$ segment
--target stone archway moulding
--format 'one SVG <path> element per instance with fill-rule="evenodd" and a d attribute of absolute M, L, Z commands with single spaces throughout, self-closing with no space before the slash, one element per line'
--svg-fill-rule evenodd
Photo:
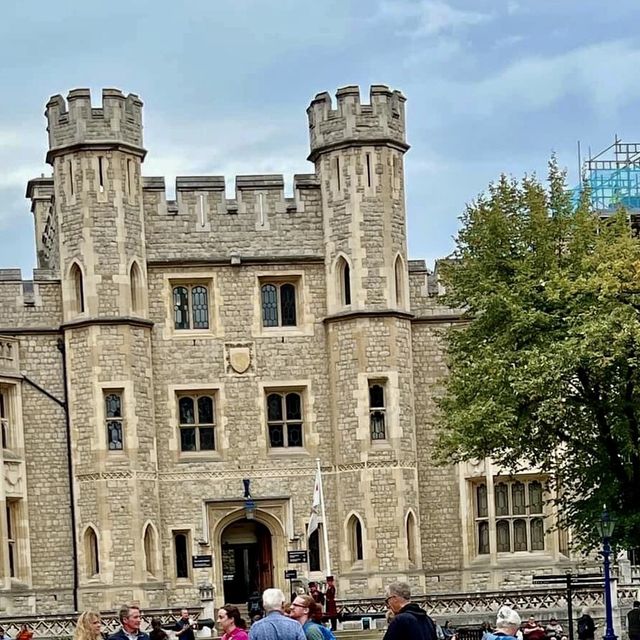
<path fill-rule="evenodd" d="M 274 588 L 279 588 L 286 592 L 286 582 L 284 578 L 284 571 L 287 566 L 286 562 L 289 537 L 286 532 L 287 527 L 290 517 L 290 497 L 269 499 L 255 499 L 257 507 L 254 520 L 266 526 L 271 535 Z M 213 555 L 214 574 L 213 581 L 218 598 L 224 598 L 224 592 L 221 551 L 222 534 L 228 526 L 245 518 L 244 500 L 214 501 L 207 502 L 207 512 L 209 523 L 209 538 Z M 218 606 L 224 603 L 220 602 Z"/>

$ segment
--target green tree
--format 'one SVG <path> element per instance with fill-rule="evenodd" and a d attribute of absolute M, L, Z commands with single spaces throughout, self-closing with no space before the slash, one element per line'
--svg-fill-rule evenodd
<path fill-rule="evenodd" d="M 624 210 L 604 220 L 591 210 L 587 193 L 576 207 L 568 191 L 564 174 L 552 159 L 547 186 L 532 176 L 519 181 L 503 177 L 464 212 L 453 258 L 442 269 L 448 305 L 463 309 L 467 322 L 447 333 L 449 374 L 440 404 L 441 424 L 438 456 L 444 461 L 489 457 L 511 473 L 532 464 L 548 475 L 551 487 L 558 490 L 557 504 L 561 520 L 572 527 L 581 546 L 592 549 L 599 542 L 595 526 L 605 504 L 617 521 L 614 542 L 631 548 L 640 545 L 640 240 L 632 233 Z"/>

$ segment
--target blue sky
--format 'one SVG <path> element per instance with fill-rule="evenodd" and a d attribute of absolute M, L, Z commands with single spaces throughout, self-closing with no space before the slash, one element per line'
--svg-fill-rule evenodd
<path fill-rule="evenodd" d="M 27 179 L 47 173 L 44 107 L 48 96 L 77 87 L 90 87 L 97 103 L 102 86 L 140 94 L 145 103 L 145 175 L 165 175 L 169 184 L 178 175 L 283 172 L 290 188 L 293 173 L 309 172 L 306 107 L 315 93 L 357 83 L 366 97 L 369 84 L 382 83 L 403 91 L 407 97 L 408 140 L 412 146 L 405 160 L 410 257 L 433 261 L 451 251 L 460 213 L 472 199 L 500 174 L 544 173 L 549 156 L 554 150 L 575 181 L 578 141 L 596 151 L 609 145 L 616 133 L 628 142 L 639 141 L 640 6 L 636 0 L 619 0 L 607 10 L 601 1 L 575 0 L 186 0 L 182 3 L 140 0 L 85 3 L 74 0 L 36 1 L 4 4 L 0 24 L 0 230 L 0 267 L 22 267 L 25 279 L 34 265 L 33 233 L 29 203 L 23 198 Z"/>

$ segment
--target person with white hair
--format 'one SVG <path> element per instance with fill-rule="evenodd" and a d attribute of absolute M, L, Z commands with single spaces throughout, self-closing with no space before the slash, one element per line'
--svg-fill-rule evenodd
<path fill-rule="evenodd" d="M 270 588 L 264 591 L 262 597 L 263 606 L 265 613 L 265 617 L 254 622 L 251 627 L 249 633 L 249 640 L 306 640 L 305 634 L 301 625 L 296 621 L 286 616 L 283 611 L 285 600 L 284 594 L 280 589 Z"/>
<path fill-rule="evenodd" d="M 502 606 L 499 610 L 497 615 L 495 632 L 486 634 L 485 640 L 517 640 L 517 634 L 521 624 L 521 619 L 518 613 L 514 610 L 507 606 Z"/>

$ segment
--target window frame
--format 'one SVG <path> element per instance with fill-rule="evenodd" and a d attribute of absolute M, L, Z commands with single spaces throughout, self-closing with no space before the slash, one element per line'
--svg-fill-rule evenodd
<path fill-rule="evenodd" d="M 172 328 L 175 333 L 189 332 L 206 333 L 212 331 L 212 317 L 211 310 L 212 304 L 211 287 L 210 282 L 197 279 L 191 280 L 172 280 L 170 289 L 171 299 L 171 308 Z M 195 322 L 194 315 L 194 289 L 203 288 L 206 293 L 206 327 L 194 327 Z M 176 289 L 186 289 L 186 315 L 188 322 L 188 326 L 177 326 L 176 315 Z"/>
<path fill-rule="evenodd" d="M 125 411 L 125 389 L 121 387 L 114 388 L 102 387 L 104 418 L 104 432 L 106 440 L 106 449 L 108 453 L 121 453 L 126 451 L 125 440 L 126 440 L 125 433 L 126 420 Z M 111 440 L 110 433 L 110 423 L 119 424 L 120 438 L 121 447 L 110 447 Z M 116 396 L 120 398 L 119 416 L 110 416 L 107 401 L 110 396 Z"/>
<path fill-rule="evenodd" d="M 364 550 L 365 546 L 364 539 L 364 526 L 361 518 L 357 514 L 353 513 L 348 517 L 347 524 L 348 545 L 349 553 L 349 560 L 353 566 L 363 564 L 365 555 Z"/>
<path fill-rule="evenodd" d="M 300 328 L 301 324 L 301 306 L 300 302 L 301 280 L 300 276 L 259 276 L 260 316 L 260 323 L 262 330 L 266 331 L 281 330 L 294 330 Z M 277 317 L 276 324 L 265 324 L 265 310 L 264 289 L 269 286 L 274 287 L 276 297 L 275 306 L 275 310 Z M 284 320 L 284 313 L 282 295 L 282 287 L 289 286 L 293 288 L 294 299 L 293 303 L 294 309 L 294 320 L 293 324 L 283 324 Z"/>
<path fill-rule="evenodd" d="M 264 387 L 264 404 L 267 447 L 270 452 L 305 452 L 307 436 L 305 432 L 305 426 L 307 423 L 307 401 L 305 389 L 297 386 L 291 387 L 279 387 L 274 388 Z M 288 418 L 287 396 L 296 394 L 300 401 L 300 405 L 299 418 Z M 281 399 L 281 419 L 270 419 L 269 408 L 269 397 L 278 395 Z M 289 425 L 300 425 L 300 431 L 301 445 L 289 445 L 290 436 L 289 431 Z M 271 428 L 281 424 L 282 426 L 282 446 L 274 446 L 272 443 L 271 432 Z"/>
<path fill-rule="evenodd" d="M 182 458 L 192 456 L 196 456 L 200 457 L 219 453 L 218 414 L 218 410 L 219 401 L 217 389 L 181 389 L 175 391 L 177 435 L 177 443 L 179 456 Z M 213 423 L 201 423 L 199 420 L 199 413 L 200 409 L 198 401 L 201 398 L 211 398 Z M 194 416 L 194 423 L 182 422 L 181 418 L 180 401 L 185 398 L 193 400 Z M 182 432 L 187 429 L 195 429 L 196 448 L 192 450 L 184 450 L 182 447 Z M 213 435 L 213 448 L 209 449 L 201 449 L 201 429 L 212 429 Z"/>
<path fill-rule="evenodd" d="M 172 542 L 173 560 L 172 564 L 174 576 L 176 581 L 191 581 L 192 577 L 192 570 L 190 561 L 191 537 L 191 531 L 188 529 L 172 529 Z M 186 575 L 178 575 L 181 573 L 179 564 L 177 540 L 178 536 L 184 536 L 185 540 L 185 563 Z"/>
<path fill-rule="evenodd" d="M 97 532 L 93 524 L 86 527 L 83 537 L 85 560 L 85 570 L 86 578 L 90 580 L 100 579 L 100 544 Z"/>
<path fill-rule="evenodd" d="M 14 424 L 11 399 L 11 390 L 9 386 L 0 384 L 0 444 L 4 450 L 10 450 L 13 448 L 14 434 Z"/>
<path fill-rule="evenodd" d="M 485 479 L 471 483 L 474 521 L 474 545 L 475 557 L 485 557 L 495 553 L 501 556 L 519 554 L 544 553 L 549 551 L 551 542 L 548 538 L 544 526 L 545 513 L 544 484 L 545 479 L 541 477 L 525 477 L 505 478 L 495 477 L 493 484 L 493 492 L 489 494 L 489 486 Z M 541 499 L 534 504 L 531 501 L 532 487 L 536 487 Z M 533 543 L 540 538 L 540 527 L 542 527 L 541 546 Z M 484 498 L 481 499 L 481 492 L 484 487 Z"/>
<path fill-rule="evenodd" d="M 369 378 L 367 391 L 368 395 L 369 431 L 370 439 L 372 443 L 386 442 L 388 438 L 388 381 L 384 378 Z M 374 387 L 380 387 L 382 390 L 382 406 L 373 406 L 371 394 Z M 382 420 L 382 433 L 381 437 L 374 437 L 375 430 L 373 422 L 375 414 L 381 414 Z"/>

